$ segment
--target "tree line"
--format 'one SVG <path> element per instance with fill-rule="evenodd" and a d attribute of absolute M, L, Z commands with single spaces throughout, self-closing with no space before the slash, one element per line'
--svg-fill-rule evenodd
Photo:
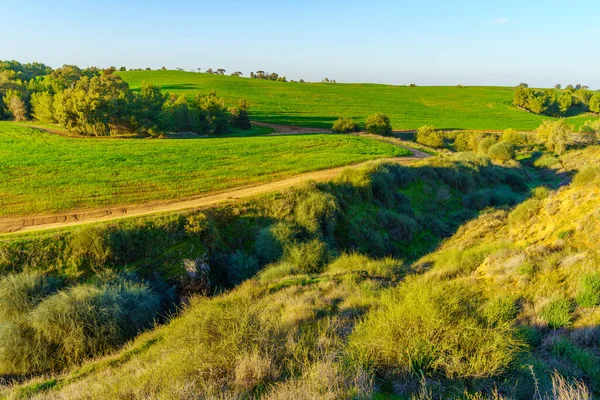
<path fill-rule="evenodd" d="M 529 88 L 527 84 L 522 83 L 516 88 L 513 99 L 513 104 L 516 106 L 536 114 L 551 116 L 565 116 L 576 110 L 583 112 L 587 112 L 600 113 L 600 93 L 595 93 L 584 86 L 578 85 L 568 85 L 564 90 L 560 91 L 561 85 L 556 85 L 554 89 L 541 90 Z"/>
<path fill-rule="evenodd" d="M 208 94 L 198 94 L 191 102 L 184 96 L 161 92 L 160 86 L 144 83 L 139 91 L 133 91 L 117 73 L 115 68 L 99 69 L 94 67 L 82 69 L 73 65 L 66 65 L 55 70 L 40 63 L 22 64 L 15 61 L 0 62 L 0 119 L 22 121 L 33 119 L 46 123 L 58 123 L 65 127 L 69 132 L 82 135 L 103 136 L 114 134 L 138 134 L 156 136 L 169 132 L 192 132 L 212 135 L 226 133 L 229 128 L 250 129 L 249 105 L 242 99 L 237 106 L 227 108 L 223 99 L 218 97 L 214 91 Z"/>

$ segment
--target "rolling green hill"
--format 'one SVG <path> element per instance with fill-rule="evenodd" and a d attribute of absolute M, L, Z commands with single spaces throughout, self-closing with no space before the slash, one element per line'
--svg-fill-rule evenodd
<path fill-rule="evenodd" d="M 257 121 L 272 123 L 323 128 L 330 128 L 333 121 L 341 116 L 350 116 L 362 122 L 370 113 L 383 112 L 390 116 L 394 129 L 399 130 L 415 129 L 424 125 L 432 125 L 441 129 L 503 130 L 509 128 L 520 130 L 534 130 L 546 118 L 520 110 L 512 105 L 513 87 L 413 87 L 372 84 L 359 84 L 291 83 L 178 71 L 129 71 L 118 73 L 135 89 L 144 81 L 159 85 L 166 91 L 186 95 L 191 98 L 197 93 L 206 93 L 214 89 L 232 105 L 242 98 L 248 100 L 252 109 L 252 118 Z M 571 123 L 578 125 L 585 121 L 585 117 L 569 118 Z"/>
<path fill-rule="evenodd" d="M 346 165 L 378 158 L 408 155 L 408 151 L 395 145 L 357 136 L 323 134 L 319 135 L 272 136 L 151 140 L 128 139 L 107 140 L 63 137 L 7 122 L 0 122 L 0 192 L 2 200 L 0 216 L 54 212 L 76 209 L 138 203 L 153 200 L 178 199 L 230 188 L 273 181 L 301 173 Z"/>

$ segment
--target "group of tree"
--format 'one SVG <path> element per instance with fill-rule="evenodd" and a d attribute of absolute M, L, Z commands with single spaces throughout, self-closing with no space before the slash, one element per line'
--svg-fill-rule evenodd
<path fill-rule="evenodd" d="M 198 94 L 191 102 L 184 96 L 162 92 L 159 86 L 143 83 L 139 91 L 133 91 L 112 68 L 101 70 L 95 67 L 83 69 L 70 65 L 53 70 L 41 64 L 21 64 L 13 61 L 0 63 L 0 119 L 23 121 L 32 118 L 45 123 L 58 123 L 65 127 L 69 132 L 82 135 L 104 136 L 114 134 L 144 134 L 156 136 L 169 132 L 193 132 L 201 134 L 221 134 L 226 132 L 230 126 L 242 129 L 250 129 L 248 104 L 242 100 L 237 107 L 227 108 L 223 99 L 219 98 L 214 91 L 209 94 Z"/>
<path fill-rule="evenodd" d="M 335 84 L 337 83 L 336 80 L 331 80 L 327 77 L 322 80 L 322 83 L 328 83 Z"/>
<path fill-rule="evenodd" d="M 381 135 L 391 135 L 392 131 L 392 126 L 389 118 L 386 114 L 380 113 L 376 113 L 368 116 L 365 122 L 365 131 L 369 133 Z M 336 133 L 350 133 L 359 131 L 359 125 L 350 117 L 341 117 L 334 122 L 331 129 Z"/>
<path fill-rule="evenodd" d="M 284 76 L 279 76 L 279 74 L 272 72 L 274 73 L 270 73 L 260 70 L 259 70 L 255 72 L 250 72 L 250 78 L 255 79 L 270 80 L 272 81 L 287 82 L 287 78 Z"/>
<path fill-rule="evenodd" d="M 527 84 L 522 83 L 516 88 L 513 99 L 513 104 L 516 106 L 536 114 L 552 116 L 564 116 L 574 109 L 578 109 L 584 112 L 600 113 L 600 93 L 590 91 L 587 87 L 579 85 L 568 85 L 566 89 L 561 91 L 550 89 L 544 90 L 540 90 L 529 88 Z M 559 89 L 560 85 L 555 87 Z"/>

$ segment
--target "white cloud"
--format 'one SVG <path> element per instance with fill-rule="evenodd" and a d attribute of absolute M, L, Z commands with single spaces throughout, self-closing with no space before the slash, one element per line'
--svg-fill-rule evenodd
<path fill-rule="evenodd" d="M 505 24 L 509 21 L 508 18 L 504 17 L 500 17 L 495 19 L 491 21 L 490 20 L 490 24 L 495 25 Z"/>

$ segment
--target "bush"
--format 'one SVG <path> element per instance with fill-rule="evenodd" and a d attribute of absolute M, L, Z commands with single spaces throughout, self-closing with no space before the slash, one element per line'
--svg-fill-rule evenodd
<path fill-rule="evenodd" d="M 576 300 L 579 305 L 583 307 L 592 307 L 600 305 L 600 273 L 588 273 L 582 277 L 580 289 L 577 294 Z"/>
<path fill-rule="evenodd" d="M 377 113 L 368 116 L 366 120 L 365 127 L 366 131 L 369 133 L 383 135 L 390 135 L 392 132 L 392 128 L 389 117 L 386 115 L 381 113 Z"/>
<path fill-rule="evenodd" d="M 316 190 L 312 190 L 304 193 L 295 207 L 295 218 L 298 224 L 303 227 L 309 232 L 314 234 L 316 233 L 331 234 L 335 228 L 335 215 L 338 208 L 335 197 L 328 193 L 322 192 Z"/>
<path fill-rule="evenodd" d="M 328 260 L 329 256 L 326 244 L 321 241 L 316 239 L 305 243 L 300 243 L 289 246 L 286 250 L 286 254 L 285 261 L 292 265 L 299 270 L 305 273 L 320 273 Z"/>
<path fill-rule="evenodd" d="M 264 263 L 270 263 L 279 260 L 284 254 L 284 250 L 287 245 L 291 244 L 293 240 L 297 237 L 299 233 L 297 228 L 292 224 L 284 222 L 281 222 L 262 229 L 258 233 L 255 243 L 256 253 L 259 260 Z"/>
<path fill-rule="evenodd" d="M 438 131 L 436 131 L 434 127 L 430 126 L 423 126 L 418 129 L 416 135 L 416 140 L 417 142 L 430 147 L 439 148 L 444 146 L 444 137 L 442 133 Z"/>
<path fill-rule="evenodd" d="M 440 374 L 448 378 L 457 377 L 465 378 L 494 376 L 507 368 L 517 357 L 522 344 L 513 327 L 507 323 L 500 323 L 490 327 L 478 310 L 482 301 L 481 296 L 465 283 L 438 283 L 421 279 L 408 281 L 381 301 L 382 307 L 368 315 L 366 319 L 357 325 L 349 340 L 350 357 L 362 366 L 374 368 L 377 372 L 418 376 Z"/>
<path fill-rule="evenodd" d="M 540 204 L 540 200 L 536 198 L 532 198 L 525 201 L 513 209 L 509 215 L 508 219 L 509 223 L 512 228 L 519 229 L 519 226 L 529 221 L 533 216 L 537 214 Z"/>
<path fill-rule="evenodd" d="M 341 117 L 333 123 L 331 130 L 337 133 L 349 133 L 358 131 L 358 126 L 351 117 Z"/>
<path fill-rule="evenodd" d="M 21 273 L 4 276 L 0 281 L 0 323 L 23 315 L 31 311 L 40 302 L 59 288 L 59 281 L 55 279 L 46 277 L 40 274 L 34 273 Z"/>
<path fill-rule="evenodd" d="M 548 323 L 548 326 L 555 329 L 567 326 L 571 323 L 572 317 L 573 305 L 571 301 L 564 298 L 559 298 L 551 301 L 541 310 L 540 315 L 541 318 Z"/>
<path fill-rule="evenodd" d="M 518 133 L 516 130 L 512 129 L 508 129 L 503 132 L 501 139 L 504 143 L 505 142 L 509 143 L 515 146 L 525 145 L 527 143 L 527 139 L 525 135 L 521 133 Z"/>
<path fill-rule="evenodd" d="M 229 263 L 227 271 L 228 280 L 229 284 L 236 285 L 252 277 L 259 269 L 259 264 L 257 259 L 253 256 L 245 253 L 241 251 L 237 251 L 229 257 Z"/>
<path fill-rule="evenodd" d="M 250 130 L 251 126 L 249 114 L 249 106 L 245 100 L 240 100 L 238 107 L 232 107 L 228 109 L 230 116 L 229 121 L 230 125 L 234 128 L 245 130 Z"/>
<path fill-rule="evenodd" d="M 574 127 L 568 124 L 563 119 L 556 121 L 543 121 L 541 125 L 536 129 L 537 137 L 537 141 L 545 146 L 549 150 L 559 155 L 563 154 L 571 143 L 572 142 L 571 137 Z"/>
<path fill-rule="evenodd" d="M 487 137 L 479 141 L 479 142 L 477 146 L 477 152 L 482 155 L 486 155 L 488 154 L 488 150 L 495 144 L 496 144 L 496 140 L 492 137 Z"/>
<path fill-rule="evenodd" d="M 85 228 L 74 232 L 71 237 L 69 245 L 70 251 L 70 263 L 77 271 L 82 272 L 98 271 L 104 268 L 111 255 L 111 250 L 109 242 L 109 232 L 101 228 Z"/>
<path fill-rule="evenodd" d="M 26 316 L 6 324 L 0 324 L 0 374 L 25 374 L 49 371 L 56 371 L 78 363 L 87 358 L 105 354 L 121 345 L 140 331 L 151 327 L 155 317 L 160 309 L 160 299 L 147 285 L 125 281 L 98 286 L 88 284 L 75 286 L 46 298 Z"/>
<path fill-rule="evenodd" d="M 515 154 L 514 145 L 508 142 L 503 141 L 493 145 L 489 148 L 487 152 L 488 156 L 494 160 L 499 161 L 508 161 L 514 158 Z"/>

